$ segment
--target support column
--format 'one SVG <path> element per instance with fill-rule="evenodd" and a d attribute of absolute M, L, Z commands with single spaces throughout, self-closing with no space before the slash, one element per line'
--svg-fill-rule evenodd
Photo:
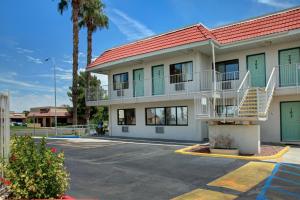
<path fill-rule="evenodd" d="M 216 84 L 216 73 L 215 58 L 215 49 L 214 44 L 211 40 L 212 55 L 213 69 L 213 78 L 214 76 L 213 81 L 213 102 L 214 116 L 215 118 L 216 112 L 215 114 L 216 102 L 216 89 L 217 91 Z"/>

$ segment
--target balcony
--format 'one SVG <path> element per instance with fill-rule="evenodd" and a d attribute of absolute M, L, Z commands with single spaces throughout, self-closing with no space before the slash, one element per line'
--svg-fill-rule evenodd
<path fill-rule="evenodd" d="M 99 87 L 89 87 L 86 91 L 86 103 L 91 106 L 96 105 L 105 105 L 121 103 L 131 103 L 153 101 L 176 100 L 193 99 L 195 93 L 212 91 L 214 87 L 213 84 L 214 74 L 212 70 L 205 70 L 200 72 L 192 74 L 179 74 L 151 79 L 132 80 L 128 82 L 118 83 L 110 85 L 102 85 Z M 216 77 L 217 81 L 216 86 L 218 91 L 229 90 L 237 90 L 239 83 L 239 72 L 221 73 L 217 72 Z"/>
<path fill-rule="evenodd" d="M 286 95 L 299 94 L 300 92 L 300 64 L 290 64 L 288 65 L 283 65 L 276 67 L 276 75 L 277 79 L 276 94 L 279 95 Z"/>

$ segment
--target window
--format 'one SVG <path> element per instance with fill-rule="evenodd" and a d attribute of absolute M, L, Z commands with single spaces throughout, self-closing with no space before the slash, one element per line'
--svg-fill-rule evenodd
<path fill-rule="evenodd" d="M 128 89 L 128 72 L 124 73 L 118 74 L 113 75 L 113 89 L 115 90 Z"/>
<path fill-rule="evenodd" d="M 120 109 L 116 112 L 118 112 L 118 125 L 136 125 L 135 109 Z"/>
<path fill-rule="evenodd" d="M 190 62 L 185 62 L 181 63 L 173 64 L 170 65 L 170 83 L 177 83 L 181 82 L 192 81 L 193 79 L 193 65 L 192 61 L 188 61 Z"/>
<path fill-rule="evenodd" d="M 187 123 L 187 107 L 177 107 L 177 124 L 180 125 L 186 125 Z"/>
<path fill-rule="evenodd" d="M 145 111 L 146 117 L 146 125 L 155 125 L 160 126 L 164 125 L 171 126 L 184 126 L 188 125 L 188 110 L 186 106 L 176 106 L 172 107 L 168 107 L 150 108 L 146 108 L 146 113 Z"/>
<path fill-rule="evenodd" d="M 239 60 L 237 59 L 233 60 L 218 62 L 216 64 L 216 71 L 221 73 L 221 80 L 223 81 L 234 80 L 238 80 L 239 78 Z"/>

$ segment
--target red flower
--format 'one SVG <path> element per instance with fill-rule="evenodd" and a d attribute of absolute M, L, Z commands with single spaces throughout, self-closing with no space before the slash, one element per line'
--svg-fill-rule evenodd
<path fill-rule="evenodd" d="M 8 186 L 9 185 L 11 185 L 11 181 L 7 180 L 6 181 L 5 179 L 4 184 Z"/>
<path fill-rule="evenodd" d="M 15 161 L 16 160 L 16 156 L 14 155 L 11 156 L 11 161 Z"/>
<path fill-rule="evenodd" d="M 11 185 L 11 181 L 7 180 L 5 180 L 5 179 L 1 177 L 0 180 L 0 182 L 4 183 L 2 184 L 9 186 L 7 185 Z"/>
<path fill-rule="evenodd" d="M 52 146 L 51 151 L 52 153 L 56 153 L 57 151 L 57 149 L 53 147 Z"/>

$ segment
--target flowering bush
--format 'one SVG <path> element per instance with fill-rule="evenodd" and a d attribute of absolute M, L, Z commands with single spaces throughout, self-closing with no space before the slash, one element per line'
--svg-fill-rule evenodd
<path fill-rule="evenodd" d="M 69 185 L 69 175 L 64 166 L 64 156 L 63 152 L 59 152 L 54 148 L 49 149 L 46 145 L 44 137 L 39 143 L 35 143 L 33 139 L 30 136 L 20 137 L 13 136 L 11 144 L 11 154 L 8 162 L 4 162 L 2 166 L 4 170 L 5 178 L 0 180 L 4 184 L 6 185 L 10 193 L 10 198 L 21 199 L 38 199 L 61 198 L 65 193 Z"/>

